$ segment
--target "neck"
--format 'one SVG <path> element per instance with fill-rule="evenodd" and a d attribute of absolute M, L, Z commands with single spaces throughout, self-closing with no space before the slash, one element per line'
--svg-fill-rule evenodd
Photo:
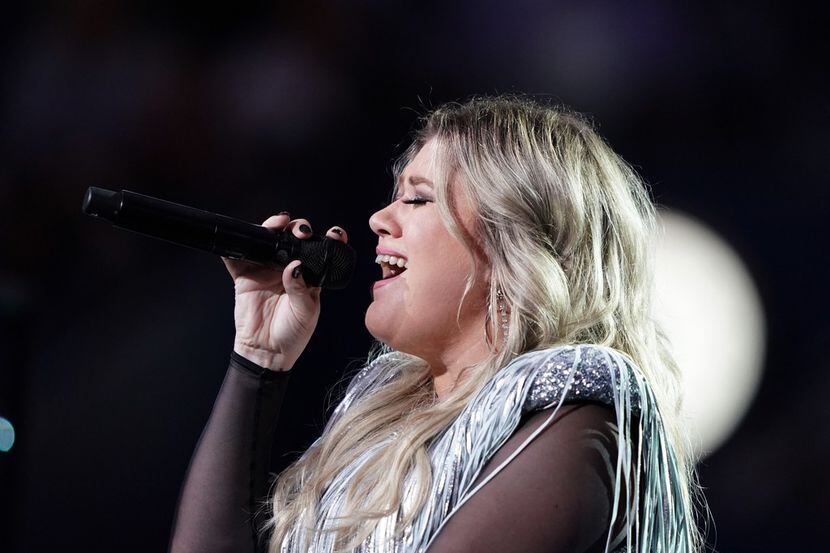
<path fill-rule="evenodd" d="M 463 370 L 485 359 L 489 354 L 489 348 L 482 332 L 475 335 L 462 336 L 427 360 L 431 369 L 434 387 L 438 401 L 442 401 L 454 388 Z"/>

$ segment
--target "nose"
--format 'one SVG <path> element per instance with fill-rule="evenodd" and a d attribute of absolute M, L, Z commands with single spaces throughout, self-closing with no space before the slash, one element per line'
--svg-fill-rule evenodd
<path fill-rule="evenodd" d="M 381 236 L 388 235 L 399 236 L 400 232 L 400 228 L 394 215 L 394 202 L 375 212 L 369 219 L 369 225 L 372 231 Z"/>

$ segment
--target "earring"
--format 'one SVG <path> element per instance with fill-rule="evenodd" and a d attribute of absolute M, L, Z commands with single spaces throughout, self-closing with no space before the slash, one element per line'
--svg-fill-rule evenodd
<path fill-rule="evenodd" d="M 504 295 L 501 289 L 497 289 L 497 307 L 500 317 L 503 334 L 502 345 L 506 344 L 508 332 L 509 325 L 508 324 L 508 317 L 506 309 L 506 303 L 504 300 Z"/>

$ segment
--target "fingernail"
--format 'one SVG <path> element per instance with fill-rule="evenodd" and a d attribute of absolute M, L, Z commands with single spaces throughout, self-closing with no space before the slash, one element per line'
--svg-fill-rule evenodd
<path fill-rule="evenodd" d="M 297 278 L 300 276 L 301 272 L 301 268 L 299 265 L 295 267 L 292 272 L 292 277 L 296 279 Z"/>
<path fill-rule="evenodd" d="M 343 235 L 343 231 L 339 228 L 335 227 L 331 229 L 332 231 L 333 232 L 339 235 Z"/>
<path fill-rule="evenodd" d="M 302 224 L 299 226 L 299 230 L 304 233 L 309 233 L 309 235 L 312 231 L 311 227 L 306 224 Z"/>
<path fill-rule="evenodd" d="M 289 215 L 289 212 L 287 211 L 282 211 L 277 214 L 279 215 Z"/>

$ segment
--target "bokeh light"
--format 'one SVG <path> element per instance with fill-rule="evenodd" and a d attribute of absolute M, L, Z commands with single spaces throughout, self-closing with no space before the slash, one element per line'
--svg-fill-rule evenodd
<path fill-rule="evenodd" d="M 692 441 L 699 457 L 710 454 L 732 434 L 752 401 L 760 382 L 764 352 L 765 323 L 760 298 L 749 272 L 739 256 L 725 240 L 704 224 L 678 212 L 664 211 L 661 215 L 663 230 L 657 251 L 656 275 L 657 299 L 657 315 L 672 343 L 683 377 L 685 415 L 689 418 Z"/>
<path fill-rule="evenodd" d="M 0 452 L 9 452 L 13 446 L 15 439 L 15 433 L 14 428 L 11 422 L 0 416 Z"/>

